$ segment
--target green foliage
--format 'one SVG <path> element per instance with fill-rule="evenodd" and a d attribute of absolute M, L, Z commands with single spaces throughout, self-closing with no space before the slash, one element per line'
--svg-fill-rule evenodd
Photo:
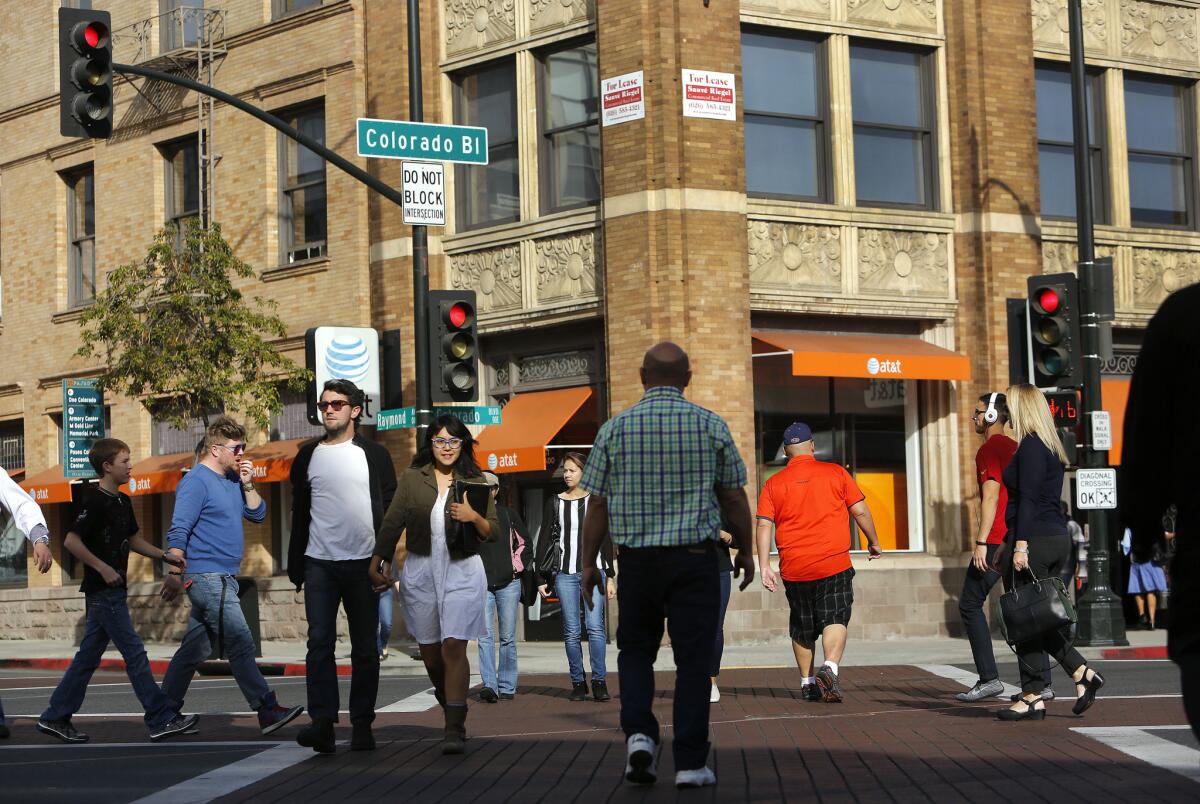
<path fill-rule="evenodd" d="M 103 359 L 107 369 L 99 381 L 104 389 L 139 398 L 153 417 L 185 430 L 196 419 L 208 424 L 209 410 L 240 411 L 263 428 L 280 408 L 279 387 L 281 381 L 292 390 L 303 390 L 310 373 L 286 360 L 267 340 L 286 336 L 285 323 L 275 314 L 276 303 L 255 297 L 248 302 L 233 282 L 255 276 L 252 268 L 236 257 L 217 224 L 206 230 L 191 219 L 180 245 L 173 225 L 159 232 L 142 263 L 123 265 L 108 274 L 107 287 L 82 317 L 81 345 L 76 356 Z"/>

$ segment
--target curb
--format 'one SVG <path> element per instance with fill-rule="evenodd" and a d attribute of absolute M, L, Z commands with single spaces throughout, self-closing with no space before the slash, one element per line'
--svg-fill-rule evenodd
<path fill-rule="evenodd" d="M 1156 659 L 1168 659 L 1167 646 L 1148 646 L 1141 647 L 1108 648 L 1101 651 L 1102 658 L 1115 660 Z"/>
<path fill-rule="evenodd" d="M 69 658 L 9 658 L 0 660 L 0 669 L 30 669 L 54 671 L 65 671 L 73 660 Z M 307 673 L 305 663 L 287 663 L 259 661 L 257 666 L 264 676 L 302 677 Z M 197 671 L 200 675 L 211 676 L 233 675 L 227 660 L 207 660 L 198 666 Z M 102 659 L 97 667 L 98 671 L 122 672 L 126 671 L 126 662 L 122 659 Z M 151 672 L 157 675 L 165 673 L 171 661 L 164 659 L 149 660 Z M 351 675 L 351 666 L 347 664 L 337 664 L 336 673 L 339 677 Z"/>

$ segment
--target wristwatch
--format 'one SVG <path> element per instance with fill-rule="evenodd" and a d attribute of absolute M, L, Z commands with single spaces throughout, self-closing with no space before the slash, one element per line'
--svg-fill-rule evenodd
<path fill-rule="evenodd" d="M 244 491 L 249 492 L 254 491 L 254 487 L 252 483 L 242 483 L 242 487 Z"/>
<path fill-rule="evenodd" d="M 984 541 L 977 541 L 974 543 L 978 546 L 988 546 L 988 542 Z"/>

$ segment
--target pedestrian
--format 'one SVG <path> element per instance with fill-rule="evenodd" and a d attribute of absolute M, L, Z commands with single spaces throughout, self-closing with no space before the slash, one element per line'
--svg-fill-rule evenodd
<path fill-rule="evenodd" d="M 460 500 L 451 494 L 456 481 L 483 482 L 474 454 L 475 442 L 466 426 L 457 417 L 446 415 L 436 417 L 426 431 L 421 449 L 400 479 L 397 490 L 379 531 L 371 566 L 373 586 L 378 592 L 389 586 L 388 568 L 402 532 L 406 534 L 407 553 L 400 578 L 401 600 L 408 632 L 416 639 L 436 698 L 444 710 L 443 754 L 461 754 L 465 751 L 467 706 L 470 669 L 466 651 L 468 642 L 487 636 L 485 619 L 487 580 L 482 558 L 469 538 L 456 538 L 469 524 L 482 541 L 496 538 L 499 528 L 494 500 L 488 497 L 486 511 L 477 513 L 465 492 Z"/>
<path fill-rule="evenodd" d="M 1134 597 L 1138 615 L 1137 630 L 1155 631 L 1159 596 L 1165 596 L 1167 589 L 1167 581 L 1161 564 L 1165 561 L 1165 538 L 1151 543 L 1149 554 L 1137 555 L 1132 550 L 1132 533 L 1130 528 L 1125 528 L 1121 544 L 1124 554 L 1130 558 L 1130 569 L 1127 592 Z"/>
<path fill-rule="evenodd" d="M 1002 474 L 1018 446 L 1012 437 L 1006 398 L 1004 394 L 993 392 L 980 396 L 975 405 L 972 420 L 976 433 L 985 439 L 975 455 L 976 476 L 980 498 L 980 518 L 975 537 L 972 558 L 967 568 L 959 603 L 960 616 L 970 645 L 979 680 L 970 690 L 956 694 L 957 701 L 972 702 L 1000 695 L 1004 692 L 993 650 L 991 632 L 983 609 L 991 589 L 1001 577 L 1001 564 L 1006 552 L 1004 542 L 1006 531 L 1004 516 L 1007 500 Z"/>
<path fill-rule="evenodd" d="M 663 341 L 645 353 L 640 373 L 645 392 L 640 401 L 601 426 L 579 487 L 591 494 L 584 525 L 581 581 L 584 604 L 594 607 L 603 572 L 597 563 L 604 541 L 610 537 L 619 550 L 621 573 L 618 589 L 619 617 L 617 638 L 622 728 L 627 738 L 626 780 L 636 784 L 653 784 L 657 778 L 656 756 L 661 730 L 652 710 L 655 689 L 654 663 L 662 640 L 665 616 L 676 668 L 673 710 L 675 782 L 678 788 L 714 785 L 717 779 L 706 763 L 709 750 L 710 669 L 719 615 L 720 591 L 716 542 L 723 516 L 738 548 L 734 573 L 744 573 L 743 590 L 755 574 L 750 543 L 750 512 L 745 492 L 746 470 L 726 423 L 717 415 L 683 398 L 692 375 L 687 354 L 677 345 Z"/>
<path fill-rule="evenodd" d="M 91 492 L 68 532 L 63 546 L 85 566 L 80 591 L 86 595 L 86 616 L 83 636 L 78 651 L 51 696 L 49 704 L 37 722 L 37 730 L 67 743 L 85 743 L 90 737 L 76 730 L 70 719 L 82 706 L 89 682 L 111 640 L 122 654 L 131 686 L 145 712 L 144 717 L 152 742 L 195 731 L 198 715 L 183 716 L 162 691 L 153 677 L 145 648 L 132 623 L 127 600 L 127 567 L 130 550 L 177 568 L 185 566 L 185 561 L 150 544 L 141 536 L 130 499 L 119 488 L 129 481 L 132 464 L 129 446 L 116 438 L 102 438 L 93 443 L 88 458 L 99 479 L 97 488 Z"/>
<path fill-rule="evenodd" d="M 480 555 L 484 563 L 487 578 L 486 617 L 487 635 L 478 641 L 479 666 L 482 685 L 479 694 L 480 700 L 489 703 L 514 700 L 518 676 L 518 659 L 516 643 L 516 629 L 525 573 L 533 571 L 533 551 L 525 523 L 516 511 L 498 502 L 500 479 L 492 472 L 484 472 L 483 477 L 491 489 L 492 500 L 496 502 L 496 511 L 499 528 L 496 538 L 480 544 Z M 497 641 L 499 645 L 499 662 L 497 666 Z"/>
<path fill-rule="evenodd" d="M 307 706 L 312 722 L 297 734 L 297 742 L 319 753 L 335 753 L 335 725 L 339 720 L 340 699 L 335 652 L 339 603 L 345 610 L 351 644 L 351 678 L 348 709 L 352 728 L 351 750 L 374 750 L 375 742 L 372 732 L 379 681 L 379 596 L 373 589 L 368 570 L 377 531 L 396 490 L 396 475 L 388 449 L 357 432 L 365 406 L 365 393 L 348 379 L 326 380 L 318 404 L 326 434 L 321 439 L 308 441 L 299 448 L 289 473 L 293 491 L 288 573 L 298 592 L 303 588 L 308 634 L 306 661 Z"/>
<path fill-rule="evenodd" d="M 43 515 L 38 505 L 17 483 L 13 481 L 6 468 L 0 466 L 0 533 L 4 532 L 11 524 L 32 544 L 35 565 L 40 573 L 45 574 L 51 568 L 53 559 L 49 544 L 49 532 Z M 6 723 L 3 707 L 0 702 L 0 739 L 10 738 L 10 730 Z"/>
<path fill-rule="evenodd" d="M 721 695 L 717 684 L 722 660 L 724 644 L 724 625 L 729 601 L 731 596 L 733 564 L 730 549 L 733 538 L 723 525 L 716 542 L 718 565 L 718 575 L 720 586 L 720 604 L 717 629 L 712 660 L 710 664 L 710 680 L 711 684 L 710 703 L 719 702 Z"/>
<path fill-rule="evenodd" d="M 811 427 L 796 421 L 785 430 L 783 445 L 789 464 L 767 481 L 758 499 L 756 540 L 762 585 L 772 594 L 782 582 L 790 609 L 789 628 L 794 655 L 801 675 L 802 700 L 841 703 L 840 666 L 846 645 L 853 600 L 853 571 L 847 527 L 847 511 L 866 536 L 870 561 L 882 555 L 874 523 L 864 495 L 848 472 L 839 464 L 817 460 Z M 779 556 L 779 573 L 771 567 L 770 550 L 773 532 Z M 824 662 L 814 675 L 815 644 L 820 636 Z"/>
<path fill-rule="evenodd" d="M 162 690 L 179 711 L 198 665 L 209 657 L 214 643 L 229 660 L 231 672 L 250 708 L 256 712 L 262 735 L 270 735 L 302 713 L 304 706 L 282 707 L 256 664 L 254 640 L 239 603 L 239 587 L 236 579 L 244 553 L 243 519 L 260 524 L 266 517 L 266 504 L 253 485 L 253 463 L 244 458 L 246 429 L 224 414 L 206 427 L 202 459 L 184 476 L 176 490 L 175 505 L 166 538 L 169 553 L 187 559 L 186 571 L 170 571 L 164 578 L 161 597 L 170 602 L 185 590 L 191 606 L 187 630 L 163 677 Z"/>
<path fill-rule="evenodd" d="M 597 565 L 606 577 L 605 588 L 596 590 L 591 604 L 585 607 L 581 596 L 582 548 L 582 530 L 591 496 L 579 485 L 586 463 L 586 457 L 578 452 L 568 452 L 563 461 L 563 479 L 567 489 L 547 500 L 539 533 L 537 566 L 541 583 L 539 590 L 543 597 L 557 596 L 560 601 L 564 643 L 572 689 L 568 700 L 585 701 L 590 693 L 584 670 L 581 637 L 581 619 L 585 619 L 589 656 L 592 673 L 591 695 L 598 703 L 612 700 L 606 682 L 606 654 L 605 591 L 609 600 L 616 595 L 612 542 L 606 538 L 602 543 Z"/>
<path fill-rule="evenodd" d="M 1048 403 L 1040 390 L 1029 384 L 1010 385 L 1006 395 L 1018 449 L 1002 474 L 1007 493 L 1005 522 L 1013 551 L 1012 562 L 1013 582 L 1017 587 L 1037 580 L 1058 577 L 1063 565 L 1071 559 L 1072 544 L 1059 502 L 1063 491 L 1064 468 L 1068 462 L 1065 451 L 1057 435 Z M 1071 675 L 1077 688 L 1073 714 L 1080 715 L 1091 706 L 1097 692 L 1104 684 L 1104 677 L 1090 667 L 1071 643 L 1070 628 L 1066 627 L 1017 646 L 1023 695 L 1009 708 L 996 713 L 1001 720 L 1043 719 L 1045 715 L 1044 687 L 1048 670 L 1047 653 L 1054 657 Z"/>

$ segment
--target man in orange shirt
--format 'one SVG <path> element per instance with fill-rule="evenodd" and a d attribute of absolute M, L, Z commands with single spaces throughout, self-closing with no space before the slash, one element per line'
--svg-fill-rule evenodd
<path fill-rule="evenodd" d="M 839 664 L 845 648 L 853 598 L 850 535 L 847 518 L 847 510 L 867 537 L 870 560 L 882 555 L 873 520 L 862 493 L 849 473 L 840 465 L 816 460 L 811 428 L 799 421 L 786 428 L 783 447 L 789 460 L 786 468 L 767 480 L 758 503 L 756 541 L 763 586 L 775 593 L 781 577 L 790 608 L 790 634 L 797 663 L 802 676 L 802 698 L 811 701 L 842 702 L 842 693 L 838 677 Z M 813 677 L 814 651 L 817 636 L 821 637 L 824 664 Z M 770 548 L 773 530 L 781 564 L 778 575 L 770 565 Z"/>

